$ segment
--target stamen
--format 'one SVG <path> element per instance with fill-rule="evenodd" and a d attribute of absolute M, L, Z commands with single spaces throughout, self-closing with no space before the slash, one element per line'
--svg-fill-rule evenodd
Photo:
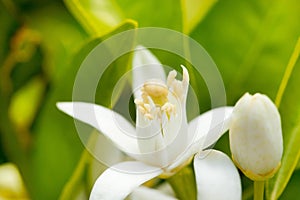
<path fill-rule="evenodd" d="M 143 100 L 137 99 L 135 99 L 134 102 L 137 106 L 138 110 L 147 118 L 151 120 L 154 118 L 152 114 L 151 113 L 151 106 L 148 104 L 143 102 Z"/>
<path fill-rule="evenodd" d="M 168 118 L 169 121 L 170 119 L 171 114 L 175 114 L 176 113 L 175 106 L 172 104 L 168 102 L 166 104 L 165 103 L 161 109 L 161 110 L 165 112 Z"/>
<path fill-rule="evenodd" d="M 145 117 L 150 120 L 153 120 L 154 118 L 150 113 L 146 113 L 145 115 L 144 113 L 144 117 Z"/>
<path fill-rule="evenodd" d="M 167 86 L 162 82 L 158 80 L 152 80 L 146 81 L 141 89 L 141 99 L 135 99 L 135 103 L 140 112 L 146 119 L 151 120 L 159 120 L 161 132 L 162 136 L 164 136 L 163 121 L 163 116 L 165 113 L 169 121 L 172 115 L 176 115 L 176 109 L 175 105 L 170 102 L 168 98 L 170 94 L 176 97 L 174 98 L 179 98 L 182 102 L 186 96 L 187 91 L 189 82 L 189 76 L 187 71 L 185 67 L 181 65 L 183 72 L 183 77 L 181 81 L 176 79 L 177 73 L 175 70 L 170 71 L 167 78 Z"/>
<path fill-rule="evenodd" d="M 146 111 L 143 106 L 138 106 L 139 111 L 143 114 L 146 114 Z"/>
<path fill-rule="evenodd" d="M 150 104 L 146 104 L 145 102 L 144 107 L 144 109 L 148 112 L 152 111 L 151 110 L 151 108 Z"/>

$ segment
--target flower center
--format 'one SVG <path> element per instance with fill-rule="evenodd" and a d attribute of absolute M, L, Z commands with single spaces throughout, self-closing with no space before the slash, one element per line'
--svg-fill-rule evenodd
<path fill-rule="evenodd" d="M 167 128 L 167 127 L 173 115 L 175 120 L 181 112 L 181 105 L 185 105 L 184 101 L 185 101 L 189 79 L 187 70 L 182 66 L 183 72 L 183 77 L 182 81 L 176 80 L 177 72 L 174 70 L 169 73 L 167 79 L 167 84 L 166 84 L 160 80 L 153 79 L 145 82 L 144 83 L 140 90 L 141 92 L 141 97 L 136 99 L 134 101 L 140 114 L 147 120 L 155 120 L 158 122 L 162 136 L 167 136 L 164 132 L 168 134 L 166 130 L 171 128 Z"/>
<path fill-rule="evenodd" d="M 152 120 L 156 118 L 161 120 L 163 113 L 164 115 L 165 113 L 169 120 L 172 114 L 176 115 L 175 106 L 171 103 L 170 103 L 168 98 L 169 92 L 168 87 L 164 84 L 157 80 L 152 80 L 144 83 L 143 87 L 141 88 L 142 96 L 141 94 L 142 99 L 135 99 L 135 103 L 138 107 L 139 110 L 146 119 Z"/>
<path fill-rule="evenodd" d="M 144 83 L 144 85 L 141 90 L 142 90 L 142 98 L 145 99 L 149 97 L 152 99 L 155 104 L 155 105 L 160 107 L 164 105 L 168 100 L 167 95 L 168 97 L 168 90 L 166 86 L 162 84 L 158 84 L 152 81 L 147 81 L 149 82 Z"/>

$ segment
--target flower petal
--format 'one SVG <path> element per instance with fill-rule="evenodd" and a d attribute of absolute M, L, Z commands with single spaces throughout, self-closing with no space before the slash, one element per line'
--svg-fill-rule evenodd
<path fill-rule="evenodd" d="M 124 162 L 122 161 L 128 160 L 128 156 L 127 156 L 112 143 L 105 135 L 101 134 L 95 134 L 91 140 L 96 141 L 91 150 L 93 152 L 94 160 L 93 158 L 90 165 L 90 170 L 91 176 L 93 183 L 107 168 L 107 166 L 111 166 L 117 163 Z"/>
<path fill-rule="evenodd" d="M 153 189 L 146 187 L 142 186 L 135 189 L 130 196 L 131 198 L 129 199 L 134 200 L 142 200 L 140 199 L 147 200 L 151 200 L 155 199 L 164 200 L 176 200 L 176 198 L 165 194 L 159 190 L 157 189 Z"/>
<path fill-rule="evenodd" d="M 221 200 L 225 199 L 236 200 L 241 200 L 241 183 L 238 171 L 229 157 L 225 154 L 219 151 L 213 150 L 206 150 L 196 155 L 194 159 L 194 167 L 196 179 L 198 194 L 198 199 L 213 200 Z"/>
<path fill-rule="evenodd" d="M 106 170 L 97 180 L 94 185 L 90 196 L 90 200 L 116 200 L 123 199 L 129 194 L 137 187 L 147 181 L 161 174 L 162 170 L 159 168 L 153 167 L 140 162 L 134 161 L 130 161 L 121 163 L 115 165 Z"/>
<path fill-rule="evenodd" d="M 133 84 L 132 84 L 135 97 L 139 99 L 141 95 L 139 90 L 137 89 L 140 87 L 148 80 L 153 79 L 157 79 L 166 82 L 166 75 L 162 66 L 162 65 L 156 57 L 148 50 L 145 47 L 141 46 L 137 46 L 134 53 L 133 58 Z"/>
<path fill-rule="evenodd" d="M 210 146 L 216 142 L 229 128 L 229 122 L 233 107 L 219 107 L 221 108 L 216 108 L 207 112 L 202 114 L 191 121 L 188 126 L 188 144 L 186 148 L 168 168 L 168 170 L 172 170 L 188 160 L 196 153 Z"/>
<path fill-rule="evenodd" d="M 199 147 L 201 150 L 206 148 L 210 146 L 216 142 L 229 128 L 229 123 L 233 107 L 220 107 L 211 110 L 203 114 L 202 114 L 194 119 L 189 123 L 189 141 L 192 141 L 192 143 L 196 143 Z"/>
<path fill-rule="evenodd" d="M 107 137 L 114 143 L 123 151 L 129 154 L 138 154 L 139 152 L 137 142 L 138 141 L 134 138 L 136 134 L 135 132 L 135 128 L 124 118 L 119 114 L 109 109 L 102 106 L 96 105 L 91 103 L 77 102 L 61 102 L 57 103 L 57 107 L 62 111 L 76 119 L 77 119 L 92 126 L 97 129 Z"/>

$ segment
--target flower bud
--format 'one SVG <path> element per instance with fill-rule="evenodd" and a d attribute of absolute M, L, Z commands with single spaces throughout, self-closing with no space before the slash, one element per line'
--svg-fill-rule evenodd
<path fill-rule="evenodd" d="M 247 92 L 235 105 L 232 115 L 230 127 L 230 146 L 232 154 L 232 157 L 235 163 L 246 176 L 255 181 L 262 181 L 272 177 L 276 172 L 280 166 L 283 149 L 282 133 L 280 115 L 274 103 L 265 95 L 259 94 L 251 95 Z"/>

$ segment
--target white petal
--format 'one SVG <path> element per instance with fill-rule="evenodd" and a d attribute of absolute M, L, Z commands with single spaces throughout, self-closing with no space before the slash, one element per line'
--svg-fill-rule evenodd
<path fill-rule="evenodd" d="M 164 152 L 164 147 L 165 145 L 161 134 L 160 131 L 161 130 L 159 122 L 156 120 L 149 120 L 145 119 L 145 118 L 137 108 L 136 125 L 136 127 L 138 139 L 138 144 L 141 154 L 137 155 L 132 155 L 132 157 L 134 157 L 138 160 L 145 162 L 145 163 L 159 167 L 163 167 L 163 166 L 167 165 L 167 155 L 165 150 Z"/>
<path fill-rule="evenodd" d="M 120 200 L 125 198 L 129 194 L 136 188 L 140 185 L 149 180 L 161 174 L 162 170 L 159 168 L 153 167 L 140 162 L 134 161 L 129 161 L 121 163 L 115 165 L 106 170 L 97 180 L 94 185 L 90 196 L 90 200 Z"/>
<path fill-rule="evenodd" d="M 203 114 L 202 114 L 194 119 L 189 123 L 189 131 L 188 129 L 189 135 L 189 140 L 194 142 L 191 143 L 196 143 L 199 147 L 199 149 L 204 149 L 210 146 L 216 142 L 229 128 L 229 123 L 233 107 L 220 107 L 211 110 Z"/>
<path fill-rule="evenodd" d="M 129 154 L 139 154 L 138 144 L 137 146 L 137 140 L 134 138 L 136 134 L 135 129 L 128 121 L 119 114 L 109 109 L 102 106 L 96 105 L 91 103 L 77 102 L 60 102 L 62 103 L 57 103 L 57 107 L 62 111 L 76 119 L 77 119 L 92 126 L 97 129 L 116 144 L 120 149 Z"/>
<path fill-rule="evenodd" d="M 156 57 L 148 50 L 144 47 L 142 46 L 138 46 L 135 50 L 133 57 L 133 67 L 132 65 L 133 71 L 133 89 L 135 97 L 136 98 L 140 98 L 140 90 L 138 90 L 147 80 L 152 79 L 157 79 L 166 82 L 166 75 L 162 66 L 162 65 Z"/>
<path fill-rule="evenodd" d="M 182 152 L 186 151 L 186 149 L 188 145 L 188 135 L 187 131 L 188 129 L 188 125 L 186 115 L 185 99 L 181 104 L 173 102 L 173 104 L 177 106 L 176 107 L 177 111 L 176 116 L 171 117 L 171 118 L 164 129 L 167 137 L 166 138 L 168 141 L 168 145 L 166 149 L 168 154 L 168 164 L 175 163 L 178 158 L 178 156 L 182 154 Z"/>
<path fill-rule="evenodd" d="M 219 107 L 221 108 L 216 108 L 207 112 L 202 114 L 191 121 L 188 126 L 188 144 L 184 151 L 181 153 L 173 163 L 173 164 L 168 167 L 168 170 L 172 170 L 190 158 L 196 153 L 210 146 L 216 142 L 229 128 L 229 124 L 230 118 L 233 108 L 234 107 Z"/>
<path fill-rule="evenodd" d="M 148 188 L 143 186 L 142 186 L 135 189 L 130 196 L 131 198 L 129 199 L 134 200 L 151 200 L 155 199 L 164 200 L 176 200 L 176 198 L 165 194 L 160 191 L 160 190 Z"/>
<path fill-rule="evenodd" d="M 152 120 L 146 119 L 142 113 L 137 108 L 136 123 L 136 130 L 139 140 L 138 142 L 141 153 L 151 153 L 159 149 L 163 149 L 165 145 L 164 145 L 162 136 L 161 132 L 161 128 L 160 124 L 158 120 Z"/>
<path fill-rule="evenodd" d="M 241 184 L 239 174 L 236 168 L 233 163 L 227 155 L 219 151 L 213 150 L 206 150 L 196 155 L 194 159 L 194 167 L 197 185 L 198 199 L 213 200 L 222 200 L 226 199 L 235 200 L 241 200 Z"/>
<path fill-rule="evenodd" d="M 101 173 L 102 174 L 107 168 L 107 166 L 111 166 L 117 163 L 123 162 L 127 159 L 128 160 L 127 156 L 120 150 L 106 137 L 102 134 L 96 134 L 94 138 L 91 139 L 96 140 L 96 141 L 92 149 L 90 150 L 93 152 L 94 160 L 93 158 L 90 165 L 90 170 L 89 170 L 91 174 L 92 180 L 94 183 Z"/>

